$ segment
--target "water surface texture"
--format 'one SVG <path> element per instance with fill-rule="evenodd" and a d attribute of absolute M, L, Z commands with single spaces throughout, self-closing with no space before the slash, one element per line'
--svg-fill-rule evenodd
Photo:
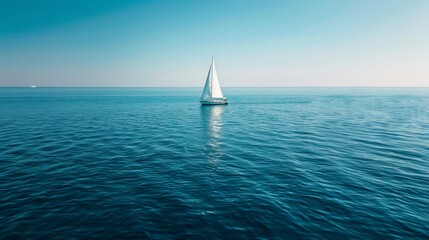
<path fill-rule="evenodd" d="M 397 88 L 331 88 L 223 89 L 231 104 L 224 106 L 199 106 L 200 88 L 148 88 L 0 88 L 0 238 L 46 239 L 50 238 L 151 239 L 429 239 L 429 89 Z"/>

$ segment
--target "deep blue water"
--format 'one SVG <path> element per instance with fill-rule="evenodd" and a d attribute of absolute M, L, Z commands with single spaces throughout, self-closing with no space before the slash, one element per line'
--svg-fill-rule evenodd
<path fill-rule="evenodd" d="M 97 88 L 0 88 L 0 238 L 25 239 L 73 238 L 126 239 L 134 238 L 171 239 L 429 239 L 429 88 L 331 88 L 223 89 L 231 104 L 224 106 L 199 106 L 200 88 L 179 89 Z"/>

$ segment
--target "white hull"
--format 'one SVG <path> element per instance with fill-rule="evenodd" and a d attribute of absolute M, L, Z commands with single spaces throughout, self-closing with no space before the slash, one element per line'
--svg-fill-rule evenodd
<path fill-rule="evenodd" d="M 225 98 L 223 99 L 211 99 L 207 101 L 201 101 L 199 102 L 203 105 L 223 105 L 228 104 L 227 99 Z"/>

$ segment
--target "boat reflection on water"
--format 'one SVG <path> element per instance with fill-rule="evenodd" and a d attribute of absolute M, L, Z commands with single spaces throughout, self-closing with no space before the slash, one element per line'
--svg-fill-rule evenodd
<path fill-rule="evenodd" d="M 221 141 L 222 119 L 222 115 L 226 109 L 226 105 L 201 105 L 201 115 L 203 124 L 203 128 L 205 131 L 205 137 L 207 140 L 207 144 L 205 148 L 206 152 L 206 155 L 211 163 L 216 163 L 223 154 L 221 146 L 222 140 Z"/>

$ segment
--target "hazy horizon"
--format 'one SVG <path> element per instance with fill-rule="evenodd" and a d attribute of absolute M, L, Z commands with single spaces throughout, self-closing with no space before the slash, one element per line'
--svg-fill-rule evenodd
<path fill-rule="evenodd" d="M 429 86 L 365 86 L 360 86 L 222 86 L 222 88 L 429 88 Z M 202 88 L 205 86 L 148 86 L 57 86 L 53 85 L 45 86 L 37 85 L 36 88 Z M 31 87 L 34 85 L 13 86 L 15 85 L 6 85 L 4 86 L 0 86 L 0 88 L 26 88 Z"/>
<path fill-rule="evenodd" d="M 41 87 L 203 87 L 212 56 L 215 57 L 221 87 L 429 87 L 429 14 L 429 1 L 381 0 L 376 2 L 368 1 L 337 1 L 333 0 L 317 1 L 218 1 L 214 2 L 200 1 L 105 1 L 97 0 L 89 3 L 81 0 L 67 3 L 50 0 L 42 1 L 6 2 L 0 11 L 0 87 L 26 87 L 34 84 Z"/>

